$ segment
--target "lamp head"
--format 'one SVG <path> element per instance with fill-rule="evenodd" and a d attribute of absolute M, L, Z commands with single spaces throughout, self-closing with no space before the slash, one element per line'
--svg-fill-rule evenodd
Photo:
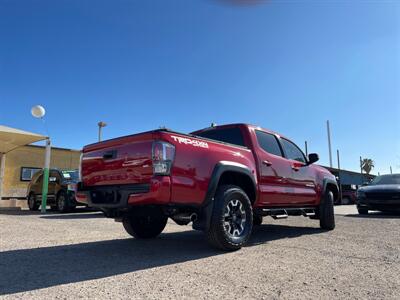
<path fill-rule="evenodd" d="M 36 105 L 31 108 L 31 113 L 33 117 L 38 118 L 43 118 L 46 112 L 43 106 L 39 105 Z"/>

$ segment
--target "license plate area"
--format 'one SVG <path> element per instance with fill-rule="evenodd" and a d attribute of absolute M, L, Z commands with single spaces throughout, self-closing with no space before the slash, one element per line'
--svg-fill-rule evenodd
<path fill-rule="evenodd" d="M 118 191 L 114 190 L 95 190 L 97 191 L 92 191 L 90 192 L 91 202 L 97 204 L 115 204 L 119 203 L 121 198 L 121 194 Z"/>

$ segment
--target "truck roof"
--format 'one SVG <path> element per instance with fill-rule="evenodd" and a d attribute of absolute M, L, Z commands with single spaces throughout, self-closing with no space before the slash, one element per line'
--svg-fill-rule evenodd
<path fill-rule="evenodd" d="M 202 132 L 210 130 L 222 128 L 237 127 L 247 127 L 264 131 L 272 134 L 277 135 L 286 139 L 289 139 L 279 133 L 273 131 L 268 129 L 266 129 L 256 125 L 245 123 L 229 123 L 231 124 L 226 124 L 208 127 L 189 133 L 195 135 L 201 132 Z"/>

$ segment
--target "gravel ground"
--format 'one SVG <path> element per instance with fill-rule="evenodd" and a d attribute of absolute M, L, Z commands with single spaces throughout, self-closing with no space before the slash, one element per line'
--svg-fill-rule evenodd
<path fill-rule="evenodd" d="M 376 213 L 363 218 L 357 215 L 354 206 L 341 206 L 336 209 L 337 228 L 331 232 L 320 231 L 317 221 L 299 217 L 276 221 L 265 217 L 263 225 L 255 228 L 250 245 L 235 253 L 224 253 L 209 248 L 200 232 L 192 231 L 189 226 L 178 226 L 170 222 L 162 235 L 158 239 L 143 241 L 132 239 L 124 231 L 121 224 L 102 217 L 101 213 L 83 212 L 62 215 L 49 213 L 45 216 L 27 211 L 17 212 L 0 212 L 0 298 L 70 298 L 127 298 L 154 299 L 167 298 L 216 299 L 229 298 L 286 299 L 311 298 L 328 299 L 339 298 L 400 299 L 400 217 Z"/>

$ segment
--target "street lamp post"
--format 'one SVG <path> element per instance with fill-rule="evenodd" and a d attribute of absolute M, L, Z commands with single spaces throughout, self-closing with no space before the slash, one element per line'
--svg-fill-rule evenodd
<path fill-rule="evenodd" d="M 41 209 L 41 213 L 46 213 L 47 199 L 48 192 L 49 174 L 50 165 L 51 151 L 51 145 L 50 138 L 48 135 L 46 139 L 45 156 L 45 162 L 43 172 L 42 198 Z M 41 105 L 37 105 L 33 107 L 32 106 L 31 113 L 35 118 L 39 118 L 44 122 L 43 118 L 45 114 L 45 110 Z"/>
<path fill-rule="evenodd" d="M 331 137 L 330 124 L 328 119 L 327 121 L 327 133 L 328 141 L 329 157 L 329 163 L 331 168 L 333 167 L 332 158 L 331 141 Z"/>
<path fill-rule="evenodd" d="M 48 137 L 46 138 L 45 157 L 45 161 L 43 175 L 42 197 L 41 213 L 45 213 L 46 212 L 47 200 L 48 193 L 49 173 L 50 166 L 51 150 L 51 145 L 50 138 Z"/>
<path fill-rule="evenodd" d="M 99 122 L 98 123 L 98 141 L 100 142 L 102 138 L 102 128 L 108 125 L 105 122 L 101 121 Z"/>

